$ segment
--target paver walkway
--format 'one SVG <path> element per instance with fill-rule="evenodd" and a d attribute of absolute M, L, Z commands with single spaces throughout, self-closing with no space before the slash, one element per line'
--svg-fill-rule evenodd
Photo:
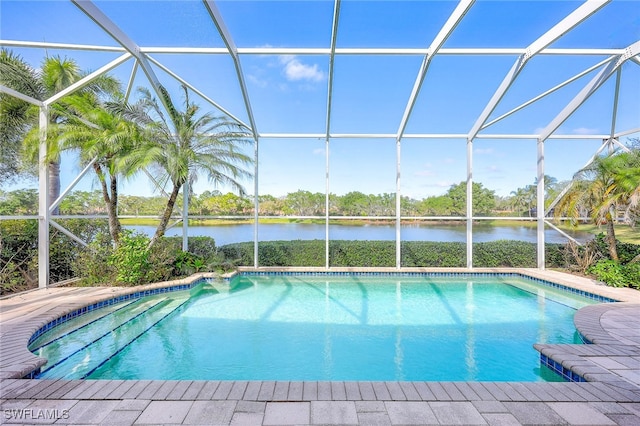
<path fill-rule="evenodd" d="M 0 423 L 11 424 L 142 425 L 146 424 L 265 425 L 525 425 L 640 425 L 640 292 L 597 286 L 589 281 L 549 271 L 526 271 L 532 275 L 625 301 L 621 303 L 594 305 L 580 310 L 575 317 L 576 327 L 592 345 L 537 345 L 538 349 L 560 366 L 578 373 L 589 381 L 580 383 L 454 382 L 329 382 L 209 381 L 38 380 L 19 379 L 42 363 L 25 348 L 30 336 L 47 322 L 82 306 L 133 290 L 116 288 L 54 288 L 35 291 L 0 301 Z"/>

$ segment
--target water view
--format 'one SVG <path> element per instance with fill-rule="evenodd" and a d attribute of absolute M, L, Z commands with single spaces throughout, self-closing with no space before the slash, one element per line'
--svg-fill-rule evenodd
<path fill-rule="evenodd" d="M 291 223 L 289 224 L 260 224 L 258 228 L 259 241 L 294 240 L 312 240 L 325 238 L 325 224 L 305 224 Z M 421 241 L 466 242 L 466 225 L 434 225 L 418 224 L 402 226 L 401 237 L 403 241 Z M 214 238 L 217 246 L 240 242 L 253 241 L 254 237 L 254 224 L 234 224 L 232 225 L 198 226 L 189 226 L 189 236 L 208 236 Z M 378 224 L 357 226 L 343 225 L 330 225 L 329 238 L 333 240 L 395 240 L 395 226 L 391 224 Z M 518 226 L 508 226 L 478 225 L 474 224 L 473 238 L 474 242 L 485 242 L 499 240 L 516 240 L 536 243 L 536 227 Z M 545 234 L 545 242 L 550 243 L 566 243 L 568 239 L 553 229 L 546 229 Z M 152 236 L 155 231 L 155 226 L 127 226 L 127 228 Z M 593 237 L 590 233 L 583 232 L 567 232 L 574 238 L 580 241 L 585 241 Z M 166 236 L 182 236 L 182 228 L 180 226 L 167 230 Z"/>

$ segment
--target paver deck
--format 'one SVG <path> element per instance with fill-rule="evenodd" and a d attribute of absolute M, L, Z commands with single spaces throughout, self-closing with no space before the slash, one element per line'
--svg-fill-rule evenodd
<path fill-rule="evenodd" d="M 0 424 L 27 424 L 141 425 L 148 424 L 263 425 L 455 425 L 516 425 L 537 424 L 560 425 L 640 425 L 640 292 L 628 289 L 617 289 L 596 285 L 593 281 L 551 271 L 527 270 L 523 273 L 622 301 L 589 306 L 576 312 L 575 323 L 578 330 L 592 345 L 535 345 L 538 350 L 558 365 L 582 376 L 587 382 L 526 383 L 510 382 L 305 382 L 271 381 L 35 380 L 22 378 L 45 362 L 27 351 L 27 341 L 38 329 L 50 321 L 83 306 L 134 290 L 130 288 L 52 288 L 33 291 L 0 300 Z"/>

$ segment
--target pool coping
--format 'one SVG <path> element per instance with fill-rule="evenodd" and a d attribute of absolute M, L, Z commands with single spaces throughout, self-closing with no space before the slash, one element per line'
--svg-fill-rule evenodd
<path fill-rule="evenodd" d="M 403 269 L 387 268 L 334 268 L 330 272 L 427 273 L 476 273 L 519 274 L 568 286 L 620 301 L 589 306 L 578 311 L 574 320 L 578 330 L 592 345 L 534 345 L 544 359 L 552 360 L 555 366 L 572 372 L 587 380 L 583 383 L 455 382 L 326 382 L 162 381 L 32 380 L 22 378 L 45 362 L 27 350 L 27 343 L 34 333 L 48 323 L 83 306 L 141 291 L 149 291 L 173 286 L 190 285 L 204 278 L 215 278 L 214 274 L 197 274 L 187 279 L 130 288 L 110 287 L 88 288 L 57 288 L 45 289 L 0 300 L 0 401 L 65 399 L 74 398 L 92 400 L 130 399 L 165 400 L 170 397 L 182 401 L 199 399 L 245 401 L 439 401 L 576 402 L 640 403 L 640 292 L 632 289 L 619 289 L 603 286 L 591 280 L 555 271 L 503 268 L 462 269 L 420 268 Z M 285 272 L 327 272 L 325 268 L 278 268 Z M 257 271 L 273 272 L 273 268 L 258 268 Z M 241 272 L 257 270 L 252 268 L 242 268 Z M 185 391 L 178 396 L 178 389 Z"/>

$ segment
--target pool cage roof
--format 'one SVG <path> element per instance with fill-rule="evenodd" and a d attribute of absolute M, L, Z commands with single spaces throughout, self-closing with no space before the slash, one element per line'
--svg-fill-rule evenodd
<path fill-rule="evenodd" d="M 125 82 L 127 96 L 135 97 L 134 86 L 145 86 L 157 93 L 161 84 L 174 94 L 184 84 L 206 105 L 247 126 L 255 142 L 255 195 L 260 177 L 259 146 L 267 140 L 294 142 L 312 140 L 321 143 L 326 159 L 326 264 L 328 268 L 330 144 L 342 139 L 349 141 L 364 140 L 375 151 L 375 139 L 394 143 L 396 210 L 396 254 L 399 269 L 402 180 L 401 149 L 407 141 L 432 141 L 438 150 L 446 150 L 456 140 L 466 145 L 459 153 L 466 157 L 467 214 L 459 219 L 467 221 L 467 266 L 472 268 L 472 184 L 474 180 L 474 144 L 481 140 L 532 141 L 536 146 L 537 205 L 544 205 L 545 141 L 596 141 L 595 149 L 586 156 L 588 163 L 605 150 L 626 149 L 622 138 L 640 135 L 640 10 L 636 1 L 360 1 L 92 1 L 46 2 L 2 0 L 0 46 L 14 51 L 36 66 L 46 54 L 73 57 L 82 69 L 96 70 L 43 103 L 1 85 L 0 91 L 40 106 L 42 110 L 103 74 L 110 73 Z M 45 196 L 47 168 L 40 167 L 40 286 L 48 285 L 48 228 L 60 227 Z M 538 268 L 544 268 L 544 227 L 553 225 L 545 219 L 549 210 L 538 210 Z M 257 263 L 259 204 L 255 196 L 255 258 Z M 82 173 L 63 194 L 74 188 Z M 184 219 L 185 242 L 188 224 Z"/>

